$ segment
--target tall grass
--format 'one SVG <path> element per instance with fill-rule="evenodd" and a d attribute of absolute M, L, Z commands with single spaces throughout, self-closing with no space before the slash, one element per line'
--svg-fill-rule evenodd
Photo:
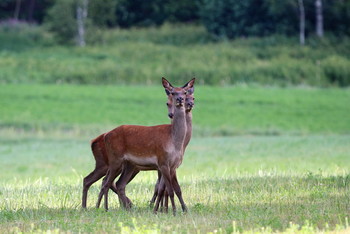
<path fill-rule="evenodd" d="M 247 38 L 230 41 L 215 41 L 200 26 L 166 25 L 160 28 L 102 31 L 96 30 L 95 44 L 84 48 L 55 46 L 49 47 L 37 46 L 19 41 L 15 42 L 23 49 L 16 49 L 13 45 L 13 38 L 5 30 L 0 30 L 0 35 L 3 39 L 0 55 L 0 83 L 65 83 L 88 84 L 155 84 L 161 76 L 170 77 L 183 82 L 189 78 L 195 76 L 200 78 L 203 84 L 216 85 L 221 85 L 245 83 L 253 83 L 283 86 L 292 85 L 330 86 L 349 86 L 349 69 L 350 65 L 349 54 L 349 38 L 337 39 L 330 38 L 322 41 L 311 39 L 309 44 L 303 47 L 298 45 L 296 38 L 289 39 L 277 36 L 266 38 Z M 21 33 L 18 38 L 26 38 Z M 22 44 L 28 45 L 24 50 Z"/>

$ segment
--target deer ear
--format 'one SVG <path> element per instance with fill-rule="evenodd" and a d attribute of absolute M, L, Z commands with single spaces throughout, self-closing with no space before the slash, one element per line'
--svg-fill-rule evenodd
<path fill-rule="evenodd" d="M 192 95 L 194 92 L 194 86 L 191 86 L 193 87 L 187 90 L 187 94 Z"/>
<path fill-rule="evenodd" d="M 162 78 L 162 82 L 163 86 L 165 89 L 166 94 L 169 95 L 170 93 L 173 88 L 173 86 L 169 83 L 171 82 L 167 81 L 163 76 Z"/>
<path fill-rule="evenodd" d="M 183 86 L 182 88 L 187 89 L 187 91 L 190 93 L 188 94 L 192 94 L 194 92 L 194 88 L 195 78 L 192 79 Z"/>

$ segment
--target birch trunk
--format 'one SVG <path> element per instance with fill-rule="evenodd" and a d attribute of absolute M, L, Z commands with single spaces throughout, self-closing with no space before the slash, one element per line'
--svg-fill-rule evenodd
<path fill-rule="evenodd" d="M 316 16 L 316 35 L 321 38 L 321 36 L 322 38 L 324 33 L 323 26 L 323 11 L 322 0 L 315 0 Z"/>
<path fill-rule="evenodd" d="M 88 0 L 82 0 L 77 6 L 77 17 L 78 35 L 78 45 L 82 47 L 83 47 L 86 45 L 85 38 L 85 30 L 87 14 L 88 2 Z"/>
<path fill-rule="evenodd" d="M 14 19 L 17 20 L 19 19 L 19 15 L 21 6 L 21 0 L 16 0 L 15 10 L 14 15 Z"/>

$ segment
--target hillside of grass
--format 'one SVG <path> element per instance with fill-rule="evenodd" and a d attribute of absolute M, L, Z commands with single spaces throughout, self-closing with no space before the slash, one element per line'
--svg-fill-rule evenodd
<path fill-rule="evenodd" d="M 159 77 L 163 76 L 175 79 L 182 83 L 193 77 L 198 77 L 201 84 L 213 85 L 244 84 L 264 84 L 281 86 L 298 85 L 316 86 L 320 87 L 329 86 L 350 86 L 350 40 L 346 38 L 338 38 L 330 36 L 322 40 L 314 38 L 308 38 L 306 46 L 299 46 L 297 38 L 287 38 L 279 36 L 275 36 L 264 38 L 243 38 L 230 41 L 218 41 L 213 38 L 201 27 L 193 25 L 167 25 L 157 28 L 122 30 L 96 30 L 95 36 L 86 48 L 57 46 L 46 32 L 33 26 L 19 29 L 8 29 L 0 28 L 0 83 L 51 83 L 98 84 L 158 84 Z"/>
<path fill-rule="evenodd" d="M 165 92 L 159 80 L 159 86 L 90 86 L 68 85 L 16 85 L 12 84 L 2 85 L 0 96 L 1 113 L 0 122 L 1 131 L 9 131 L 14 133 L 18 131 L 30 132 L 69 133 L 80 135 L 88 133 L 94 136 L 122 124 L 129 124 L 152 125 L 168 123 Z M 193 112 L 194 136 L 241 135 L 251 134 L 255 135 L 312 134 L 350 134 L 350 107 L 348 103 L 350 99 L 350 89 L 275 88 L 249 87 L 213 87 L 197 85 L 195 91 L 196 100 Z M 173 81 L 173 85 L 182 85 L 177 81 Z"/>

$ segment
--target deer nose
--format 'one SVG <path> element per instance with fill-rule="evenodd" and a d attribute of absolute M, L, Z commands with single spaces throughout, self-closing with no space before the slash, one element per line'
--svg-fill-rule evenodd
<path fill-rule="evenodd" d="M 176 102 L 182 103 L 183 99 L 182 97 L 178 97 L 176 100 L 178 101 Z"/>
<path fill-rule="evenodd" d="M 169 113 L 168 116 L 171 120 L 173 117 L 173 113 Z"/>

